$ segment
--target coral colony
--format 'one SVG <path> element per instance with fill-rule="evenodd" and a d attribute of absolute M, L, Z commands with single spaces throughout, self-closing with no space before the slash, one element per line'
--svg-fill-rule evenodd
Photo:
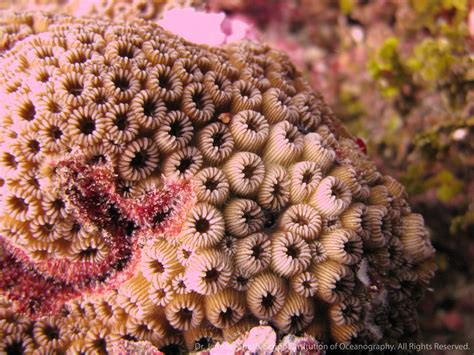
<path fill-rule="evenodd" d="M 1 208 L 0 213 L 0 353 L 103 353 L 118 349 L 141 349 L 142 340 L 163 352 L 201 349 L 221 341 L 232 341 L 264 320 L 281 334 L 306 334 L 322 342 L 353 343 L 402 342 L 418 337 L 416 306 L 434 273 L 433 251 L 421 216 L 411 212 L 404 187 L 393 178 L 381 175 L 365 154 L 365 145 L 344 132 L 319 94 L 313 91 L 282 52 L 248 41 L 216 47 L 193 44 L 141 19 L 128 24 L 29 13 L 5 16 L 0 20 L 0 127 Z"/>

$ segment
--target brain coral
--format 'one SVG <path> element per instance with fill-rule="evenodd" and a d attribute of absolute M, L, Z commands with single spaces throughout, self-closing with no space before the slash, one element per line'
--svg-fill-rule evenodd
<path fill-rule="evenodd" d="M 353 138 L 342 129 L 318 93 L 314 93 L 284 54 L 260 44 L 245 42 L 218 48 L 193 45 L 150 23 L 114 24 L 104 21 L 36 14 L 3 16 L 0 23 L 0 120 L 1 212 L 0 288 L 5 297 L 0 306 L 0 352 L 105 352 L 119 340 L 147 340 L 163 351 L 182 350 L 234 338 L 263 319 L 283 333 L 306 333 L 326 342 L 399 342 L 417 336 L 416 305 L 434 272 L 433 251 L 421 216 L 411 212 L 404 187 L 393 178 L 381 175 Z"/>

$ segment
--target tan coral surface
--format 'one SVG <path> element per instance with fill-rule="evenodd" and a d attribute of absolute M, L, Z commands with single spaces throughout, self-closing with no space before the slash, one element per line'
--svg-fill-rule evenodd
<path fill-rule="evenodd" d="M 114 24 L 104 21 L 35 14 L 4 16 L 0 23 L 0 97 L 1 235 L 35 261 L 53 258 L 99 263 L 112 252 L 102 231 L 81 223 L 54 187 L 54 163 L 71 152 L 93 158 L 106 157 L 117 175 L 116 188 L 126 197 L 137 198 L 162 185 L 162 178 L 193 181 L 197 202 L 184 219 L 179 235 L 158 235 L 143 247 L 138 274 L 108 293 L 90 294 L 69 302 L 62 313 L 29 320 L 3 304 L 0 315 L 0 352 L 15 349 L 38 351 L 103 352 L 118 339 L 147 340 L 161 349 L 188 348 L 234 338 L 264 319 L 284 333 L 308 333 L 323 341 L 343 342 L 360 341 L 399 341 L 417 336 L 416 305 L 434 272 L 433 251 L 421 216 L 411 212 L 403 186 L 390 177 L 380 175 L 352 138 L 342 132 L 320 94 L 313 92 L 284 54 L 259 43 L 245 42 L 221 48 L 209 48 L 189 43 L 150 23 Z"/>
<path fill-rule="evenodd" d="M 0 10 L 6 10 L 22 12 L 29 11 L 46 11 L 51 13 L 69 15 L 79 17 L 87 17 L 112 20 L 117 21 L 127 21 L 136 19 L 155 20 L 159 19 L 163 13 L 171 9 L 188 7 L 203 8 L 205 4 L 200 0 L 85 0 L 2 0 L 0 3 Z"/>

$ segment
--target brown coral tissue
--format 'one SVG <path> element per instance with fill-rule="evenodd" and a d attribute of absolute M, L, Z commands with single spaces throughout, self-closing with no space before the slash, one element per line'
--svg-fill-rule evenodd
<path fill-rule="evenodd" d="M 314 92 L 284 54 L 265 45 L 246 41 L 217 48 L 192 44 L 144 20 L 123 24 L 42 14 L 27 13 L 0 17 L 0 353 L 107 353 L 127 342 L 147 342 L 163 352 L 190 350 L 233 338 L 263 319 L 282 334 L 308 334 L 326 342 L 402 342 L 418 338 L 416 307 L 434 274 L 433 250 L 421 215 L 411 212 L 403 186 L 390 177 L 381 175 L 352 137 L 345 133 L 318 92 Z M 250 72 L 260 72 L 265 85 L 253 81 Z"/>

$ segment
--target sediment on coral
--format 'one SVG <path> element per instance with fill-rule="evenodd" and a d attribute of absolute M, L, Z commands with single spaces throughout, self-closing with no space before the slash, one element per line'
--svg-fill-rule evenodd
<path fill-rule="evenodd" d="M 147 341 L 161 350 L 203 348 L 223 340 L 231 340 L 263 319 L 283 334 L 305 332 L 323 341 L 400 341 L 416 337 L 417 331 L 414 309 L 434 272 L 433 251 L 421 216 L 410 212 L 403 187 L 390 178 L 381 176 L 353 139 L 337 130 L 338 124 L 318 94 L 313 94 L 286 55 L 261 44 L 246 41 L 214 49 L 189 43 L 146 21 L 123 24 L 42 14 L 1 16 L 0 29 L 9 28 L 0 48 L 0 94 L 5 97 L 0 114 L 1 209 L 0 214 L 0 290 L 12 303 L 0 304 L 0 349 L 105 353 L 126 341 Z"/>

